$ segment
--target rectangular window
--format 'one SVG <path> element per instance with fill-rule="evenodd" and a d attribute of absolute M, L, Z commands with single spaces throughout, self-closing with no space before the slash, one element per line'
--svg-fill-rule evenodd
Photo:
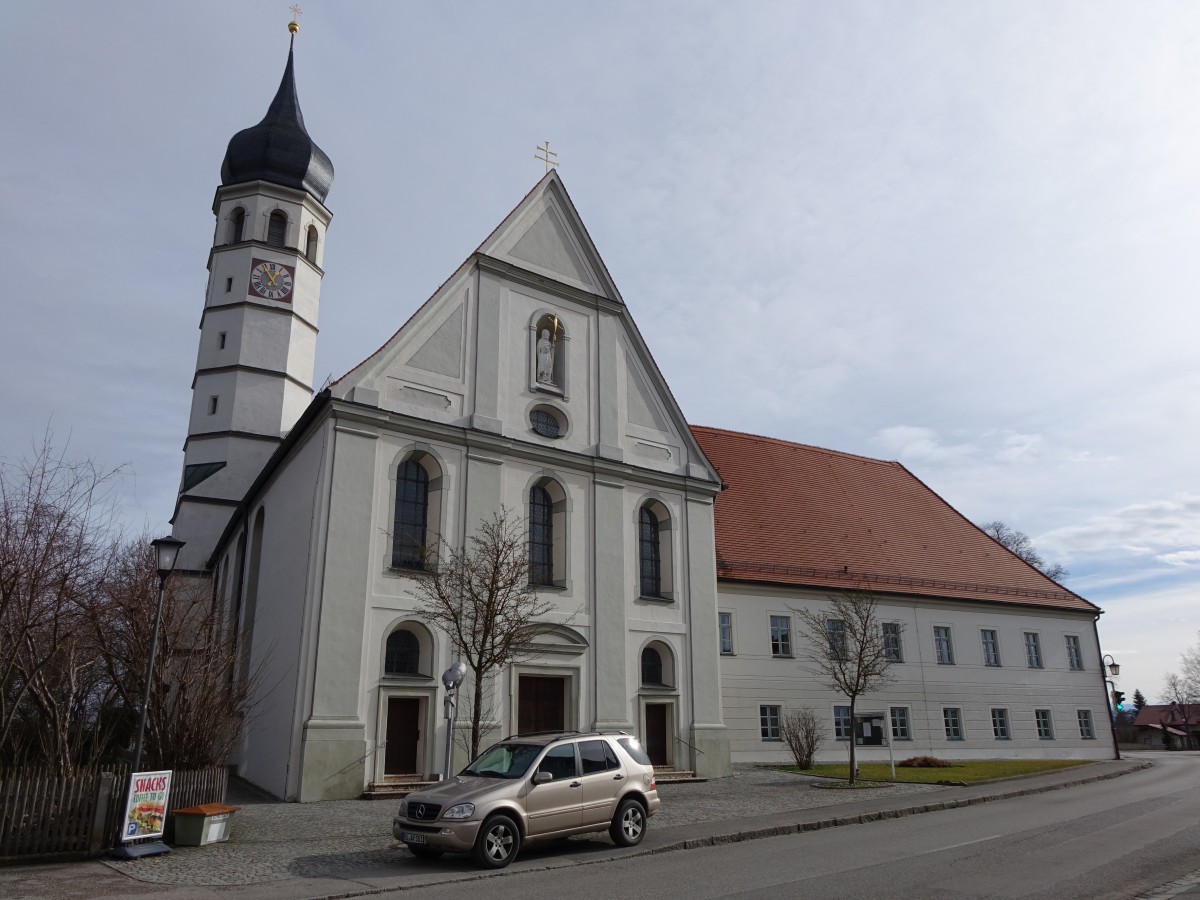
<path fill-rule="evenodd" d="M 850 715 L 850 708 L 847 706 L 837 706 L 833 707 L 835 740 L 850 740 L 852 731 L 852 727 Z"/>
<path fill-rule="evenodd" d="M 1028 668 L 1043 668 L 1042 657 L 1040 647 L 1040 638 L 1037 633 L 1025 632 L 1024 637 Z"/>
<path fill-rule="evenodd" d="M 1010 739 L 1008 715 L 1007 709 L 1001 708 L 991 708 L 991 716 L 994 738 L 998 740 L 1006 740 Z"/>
<path fill-rule="evenodd" d="M 1036 709 L 1035 715 L 1039 740 L 1054 740 L 1050 709 Z"/>
<path fill-rule="evenodd" d="M 845 622 L 838 619 L 826 619 L 827 653 L 830 659 L 843 660 L 847 658 L 847 650 Z"/>
<path fill-rule="evenodd" d="M 1001 666 L 999 651 L 997 632 L 991 629 L 983 629 L 981 632 L 981 641 L 982 645 L 984 662 L 985 666 Z"/>
<path fill-rule="evenodd" d="M 232 291 L 233 277 L 227 277 L 226 281 L 225 292 L 229 293 Z"/>
<path fill-rule="evenodd" d="M 1081 738 L 1087 740 L 1095 739 L 1095 733 L 1091 711 L 1086 709 L 1079 709 L 1077 713 L 1078 724 Z"/>
<path fill-rule="evenodd" d="M 773 657 L 788 657 L 792 656 L 790 633 L 790 617 L 771 615 L 770 620 L 770 630 L 771 650 Z"/>
<path fill-rule="evenodd" d="M 217 412 L 218 404 L 218 396 L 210 396 L 208 404 L 208 415 L 213 415 Z"/>
<path fill-rule="evenodd" d="M 907 707 L 890 707 L 889 714 L 892 740 L 908 741 L 912 739 L 909 723 L 909 712 Z"/>
<path fill-rule="evenodd" d="M 1078 636 L 1074 635 L 1066 635 L 1065 639 L 1069 665 L 1069 668 L 1074 671 L 1082 671 L 1084 668 L 1080 640 Z"/>
<path fill-rule="evenodd" d="M 218 345 L 219 343 L 218 349 L 222 350 L 226 348 L 227 338 L 227 332 L 219 332 Z"/>
<path fill-rule="evenodd" d="M 901 627 L 899 623 L 891 622 L 882 623 L 884 658 L 893 662 L 903 662 L 903 656 L 901 638 Z"/>
<path fill-rule="evenodd" d="M 765 741 L 777 741 L 781 739 L 780 728 L 780 705 L 762 705 L 759 707 L 760 713 L 760 720 L 761 738 Z"/>
<path fill-rule="evenodd" d="M 733 630 L 733 615 L 729 612 L 719 612 L 719 646 L 721 655 L 734 655 Z"/>
<path fill-rule="evenodd" d="M 943 713 L 945 732 L 947 740 L 964 740 L 962 724 L 961 710 L 958 708 L 943 708 Z"/>
<path fill-rule="evenodd" d="M 954 661 L 950 626 L 934 626 L 935 653 L 937 664 L 952 665 Z"/>

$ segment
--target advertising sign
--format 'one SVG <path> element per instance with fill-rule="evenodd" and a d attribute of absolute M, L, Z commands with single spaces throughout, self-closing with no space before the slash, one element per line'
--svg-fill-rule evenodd
<path fill-rule="evenodd" d="M 172 771 L 136 773 L 132 773 L 122 836 L 122 842 L 163 836 Z"/>

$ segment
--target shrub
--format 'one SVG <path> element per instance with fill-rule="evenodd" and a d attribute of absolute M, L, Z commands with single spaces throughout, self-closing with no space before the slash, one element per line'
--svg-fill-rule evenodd
<path fill-rule="evenodd" d="M 821 724 L 813 710 L 805 708 L 788 712 L 781 722 L 781 733 L 799 768 L 810 769 L 823 738 Z"/>
<path fill-rule="evenodd" d="M 938 768 L 951 767 L 952 763 L 935 757 L 926 755 L 905 759 L 896 764 L 900 767 L 927 768 Z"/>

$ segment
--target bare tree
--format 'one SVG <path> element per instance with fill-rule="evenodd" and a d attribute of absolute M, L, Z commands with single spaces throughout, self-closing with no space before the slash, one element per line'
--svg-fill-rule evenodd
<path fill-rule="evenodd" d="M 1034 546 L 1029 536 L 1025 533 L 1007 526 L 1003 521 L 995 520 L 977 526 L 983 531 L 1011 552 L 1053 580 L 1060 581 L 1070 576 L 1069 571 L 1059 563 L 1047 563 Z"/>
<path fill-rule="evenodd" d="M 1198 632 L 1196 644 L 1183 652 L 1181 659 L 1181 669 L 1180 676 L 1188 692 L 1194 696 L 1200 698 L 1200 632 Z"/>
<path fill-rule="evenodd" d="M 98 738 L 97 716 L 104 704 L 106 686 L 96 647 L 81 626 L 96 586 L 107 577 L 116 530 L 114 526 L 114 485 L 121 470 L 102 471 L 89 461 L 73 462 L 53 446 L 53 435 L 47 430 L 29 457 L 0 465 L 0 761 L 12 764 L 47 764 L 62 771 L 88 762 L 104 749 Z"/>
<path fill-rule="evenodd" d="M 794 609 L 809 647 L 808 668 L 829 687 L 848 698 L 852 730 L 858 698 L 893 680 L 890 669 L 896 657 L 894 646 L 885 635 L 877 616 L 878 601 L 870 591 L 843 591 L 829 597 L 832 606 L 824 610 Z M 850 785 L 856 780 L 856 743 L 852 732 L 849 744 Z"/>
<path fill-rule="evenodd" d="M 788 711 L 781 724 L 781 733 L 784 740 L 793 756 L 798 767 L 804 769 L 810 769 L 823 740 L 823 734 L 820 721 L 813 710 L 806 708 Z"/>
<path fill-rule="evenodd" d="M 492 674 L 532 655 L 538 620 L 554 610 L 554 603 L 540 595 L 530 580 L 530 567 L 524 530 L 505 509 L 480 522 L 479 530 L 469 538 L 465 549 L 448 548 L 438 566 L 429 565 L 430 574 L 417 580 L 414 589 L 419 601 L 418 615 L 447 634 L 456 653 L 471 674 L 470 758 L 479 754 L 487 683 Z"/>

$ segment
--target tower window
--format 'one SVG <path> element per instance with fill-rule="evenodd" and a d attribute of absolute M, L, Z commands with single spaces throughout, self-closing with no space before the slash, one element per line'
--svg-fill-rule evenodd
<path fill-rule="evenodd" d="M 234 211 L 231 216 L 230 222 L 229 243 L 240 243 L 244 238 L 245 211 L 242 207 L 238 207 Z"/>
<path fill-rule="evenodd" d="M 218 396 L 210 396 L 208 404 L 208 415 L 212 415 L 216 414 L 218 407 Z"/>
<path fill-rule="evenodd" d="M 226 277 L 225 293 L 229 293 L 232 291 L 232 287 L 233 281 L 232 277 Z"/>
<path fill-rule="evenodd" d="M 315 226 L 310 225 L 307 230 L 306 250 L 305 253 L 307 259 L 315 265 L 317 257 L 318 237 L 317 230 Z"/>
<path fill-rule="evenodd" d="M 227 338 L 227 332 L 220 332 L 218 339 L 218 349 L 222 350 L 226 348 Z"/>
<path fill-rule="evenodd" d="M 282 212 L 277 210 L 271 213 L 268 222 L 267 239 L 267 243 L 272 246 L 281 248 L 286 246 L 287 228 L 287 216 Z"/>

